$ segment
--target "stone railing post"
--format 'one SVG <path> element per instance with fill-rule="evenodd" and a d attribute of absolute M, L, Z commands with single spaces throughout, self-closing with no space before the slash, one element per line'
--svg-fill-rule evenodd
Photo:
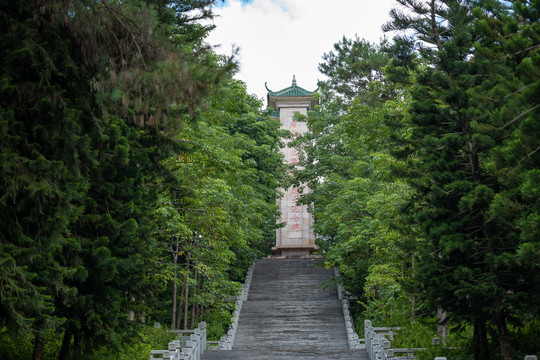
<path fill-rule="evenodd" d="M 380 357 L 380 350 L 379 339 L 376 335 L 375 337 L 371 339 L 371 354 L 370 359 L 373 360 L 378 360 Z"/>
<path fill-rule="evenodd" d="M 179 358 L 180 349 L 181 347 L 180 340 L 174 340 L 168 344 L 168 351 L 163 354 L 163 359 L 178 360 Z"/>
<path fill-rule="evenodd" d="M 207 341 L 206 322 L 201 322 L 200 324 L 199 322 L 198 328 L 200 332 L 201 340 L 201 354 L 204 354 L 205 350 L 206 352 Z"/>
<path fill-rule="evenodd" d="M 200 347 L 201 343 L 200 339 L 201 338 L 194 334 L 190 336 L 190 340 L 193 348 L 194 348 L 194 353 L 195 355 L 193 360 L 200 360 L 201 354 Z"/>
<path fill-rule="evenodd" d="M 195 359 L 193 357 L 194 349 L 191 347 L 187 347 L 182 349 L 182 360 L 191 360 Z"/>
<path fill-rule="evenodd" d="M 371 334 L 370 330 L 371 326 L 371 321 L 369 320 L 364 320 L 364 333 L 366 350 L 368 353 L 369 358 L 370 356 L 370 360 L 372 360 L 371 353 L 372 344 L 371 343 Z"/>
<path fill-rule="evenodd" d="M 384 359 L 389 359 L 393 357 L 393 351 L 390 350 L 391 345 L 390 341 L 383 336 L 382 339 L 382 354 Z"/>

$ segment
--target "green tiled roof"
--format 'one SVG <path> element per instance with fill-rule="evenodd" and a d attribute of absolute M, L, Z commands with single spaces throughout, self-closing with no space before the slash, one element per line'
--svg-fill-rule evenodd
<path fill-rule="evenodd" d="M 303 88 L 296 85 L 296 80 L 294 76 L 293 77 L 292 86 L 286 88 L 279 91 L 272 91 L 267 87 L 267 83 L 265 81 L 265 86 L 268 92 L 268 96 L 281 97 L 308 97 L 312 96 L 317 90 L 311 92 Z"/>

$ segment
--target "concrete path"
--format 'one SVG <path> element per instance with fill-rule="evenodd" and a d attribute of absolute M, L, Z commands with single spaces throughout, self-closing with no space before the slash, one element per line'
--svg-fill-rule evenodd
<path fill-rule="evenodd" d="M 342 360 L 367 359 L 367 353 L 363 351 L 353 351 L 349 350 L 341 305 L 334 286 L 328 288 L 324 287 L 332 277 L 332 272 L 323 268 L 315 266 L 319 260 L 305 259 L 263 259 L 256 263 L 248 299 L 243 305 L 232 351 L 207 351 L 202 360 L 282 360 L 286 359 L 309 360 L 338 359 Z"/>

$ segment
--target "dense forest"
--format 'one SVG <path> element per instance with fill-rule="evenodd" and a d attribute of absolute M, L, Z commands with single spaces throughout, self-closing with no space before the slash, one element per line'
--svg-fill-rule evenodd
<path fill-rule="evenodd" d="M 293 183 L 311 188 L 301 199 L 313 213 L 318 244 L 327 266 L 339 268 L 344 286 L 355 301 L 357 328 L 366 318 L 381 326 L 401 326 L 395 342 L 405 347 L 428 347 L 419 357 L 430 358 L 431 337 L 439 335 L 450 359 L 517 359 L 540 350 L 540 104 L 540 5 L 539 1 L 443 0 L 398 0 L 385 29 L 395 36 L 376 45 L 359 38 L 343 38 L 321 58 L 318 108 L 297 120 L 307 122 L 310 133 L 291 139 L 300 152 L 301 167 L 290 174 L 278 151 L 288 134 L 241 81 L 235 79 L 237 55 L 219 56 L 205 41 L 211 27 L 213 0 L 128 0 L 124 1 L 0 0 L 0 359 L 146 359 L 153 344 L 167 341 L 164 329 L 154 329 L 155 321 L 170 329 L 192 328 L 198 321 L 208 321 L 209 337 L 220 337 L 230 320 L 234 297 L 250 263 L 268 254 L 275 240 L 278 189 Z"/>

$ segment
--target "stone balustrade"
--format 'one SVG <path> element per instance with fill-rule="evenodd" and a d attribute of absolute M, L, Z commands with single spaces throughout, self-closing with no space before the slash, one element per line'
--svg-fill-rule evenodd
<path fill-rule="evenodd" d="M 167 350 L 151 350 L 150 360 L 162 359 L 165 360 L 200 360 L 206 349 L 206 322 L 201 322 L 195 330 L 176 330 L 171 331 L 178 334 L 180 338 L 169 343 Z M 183 335 L 185 334 L 191 334 L 189 335 Z"/>
<path fill-rule="evenodd" d="M 365 347 L 370 360 L 385 360 L 389 359 L 394 360 L 415 359 L 414 353 L 420 351 L 425 351 L 425 348 L 414 348 L 410 349 L 404 348 L 392 348 L 391 345 L 395 331 L 399 331 L 399 328 L 373 327 L 370 320 L 364 320 L 365 338 Z M 537 360 L 537 355 L 527 355 L 523 360 Z M 434 360 L 447 360 L 447 357 L 435 357 Z M 438 343 L 434 339 L 434 344 Z"/>
<path fill-rule="evenodd" d="M 343 312 L 346 328 L 348 342 L 350 350 L 354 350 L 365 349 L 365 346 L 362 342 L 354 328 L 354 323 L 350 312 L 349 303 L 349 299 L 345 296 L 343 287 L 340 283 L 337 286 L 337 291 L 338 297 L 342 304 Z M 338 269 L 334 268 L 334 274 L 336 278 L 341 277 Z"/>
<path fill-rule="evenodd" d="M 246 276 L 245 281 L 242 285 L 236 300 L 235 305 L 235 310 L 233 314 L 232 322 L 226 334 L 223 335 L 220 340 L 216 345 L 211 347 L 212 350 L 232 350 L 232 346 L 233 346 L 239 319 L 241 310 L 242 308 L 243 302 L 247 300 L 252 279 L 255 263 L 252 263 L 248 269 Z M 215 342 L 212 342 L 211 345 L 215 345 Z"/>
<path fill-rule="evenodd" d="M 401 328 L 397 327 L 392 328 L 386 327 L 374 327 L 369 319 L 364 321 L 365 345 L 370 360 L 385 360 L 389 359 L 394 360 L 415 359 L 414 353 L 420 351 L 425 351 L 425 348 L 392 348 L 391 343 L 394 339 L 394 334 Z M 435 360 L 446 360 L 446 357 L 436 357 Z"/>

